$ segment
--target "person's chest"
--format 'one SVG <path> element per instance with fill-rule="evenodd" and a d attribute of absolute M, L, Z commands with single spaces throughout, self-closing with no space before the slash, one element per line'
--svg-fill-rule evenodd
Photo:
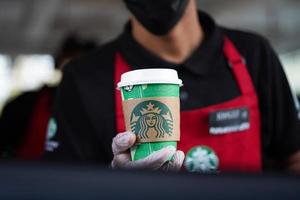
<path fill-rule="evenodd" d="M 199 75 L 192 73 L 188 70 L 182 67 L 179 71 L 179 75 L 183 82 L 183 86 L 180 91 L 181 109 L 183 111 L 188 111 L 222 103 L 228 101 L 237 97 L 241 95 L 239 85 L 235 79 L 232 71 L 225 61 L 221 65 L 217 67 L 217 70 L 211 73 L 203 75 Z"/>

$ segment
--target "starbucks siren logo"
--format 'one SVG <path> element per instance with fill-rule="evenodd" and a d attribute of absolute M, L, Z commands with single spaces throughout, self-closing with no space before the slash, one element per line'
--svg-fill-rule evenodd
<path fill-rule="evenodd" d="M 53 118 L 51 118 L 48 123 L 47 132 L 47 140 L 49 140 L 53 138 L 54 138 L 55 134 L 56 136 L 57 128 L 57 123 L 55 119 Z"/>
<path fill-rule="evenodd" d="M 163 138 L 167 135 L 172 137 L 173 127 L 173 120 L 172 115 L 170 109 L 166 105 L 159 101 L 151 100 L 149 101 L 145 101 L 137 105 L 133 110 L 131 114 L 130 122 L 131 130 L 138 136 L 142 139 L 146 139 L 149 138 L 149 132 L 153 130 L 156 134 L 155 138 Z"/>
<path fill-rule="evenodd" d="M 193 172 L 209 173 L 216 172 L 219 166 L 219 160 L 217 156 L 213 150 L 206 146 L 199 146 L 192 148 L 187 154 L 185 161 L 185 166 L 188 171 Z"/>

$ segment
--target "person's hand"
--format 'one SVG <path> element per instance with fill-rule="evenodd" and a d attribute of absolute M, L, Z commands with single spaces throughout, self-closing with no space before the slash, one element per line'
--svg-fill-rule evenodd
<path fill-rule="evenodd" d="M 177 151 L 173 146 L 169 146 L 153 153 L 147 157 L 143 159 L 135 161 L 131 161 L 131 157 L 129 151 L 129 150 L 134 144 L 136 140 L 135 134 L 131 132 L 126 132 L 118 134 L 114 139 L 113 137 L 112 148 L 114 157 L 111 164 L 112 168 L 136 169 L 151 169 L 155 170 L 159 169 L 173 171 L 179 171 L 183 163 L 184 157 L 184 153 L 181 151 Z M 172 155 L 173 157 L 169 162 L 168 160 Z"/>

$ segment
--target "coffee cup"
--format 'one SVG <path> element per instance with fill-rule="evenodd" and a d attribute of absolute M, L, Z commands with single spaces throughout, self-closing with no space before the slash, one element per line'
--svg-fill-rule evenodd
<path fill-rule="evenodd" d="M 126 129 L 136 134 L 136 144 L 131 149 L 131 156 L 132 160 L 137 160 L 142 159 L 154 152 L 168 146 L 173 146 L 177 149 L 177 143 L 180 139 L 180 99 L 179 101 L 180 87 L 182 86 L 182 82 L 178 77 L 177 71 L 172 69 L 141 69 L 124 73 L 121 77 L 121 81 L 118 83 L 118 87 L 121 91 L 123 111 Z"/>

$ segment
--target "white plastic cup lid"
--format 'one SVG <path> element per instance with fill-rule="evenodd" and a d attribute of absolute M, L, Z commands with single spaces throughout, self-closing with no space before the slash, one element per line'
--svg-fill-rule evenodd
<path fill-rule="evenodd" d="M 153 84 L 175 84 L 181 86 L 182 86 L 182 80 L 178 78 L 178 74 L 176 70 L 170 69 L 164 69 L 162 68 L 158 69 L 154 68 L 156 69 L 143 69 L 130 71 L 125 73 L 121 75 L 121 81 L 117 84 L 118 88 L 134 85 Z"/>

